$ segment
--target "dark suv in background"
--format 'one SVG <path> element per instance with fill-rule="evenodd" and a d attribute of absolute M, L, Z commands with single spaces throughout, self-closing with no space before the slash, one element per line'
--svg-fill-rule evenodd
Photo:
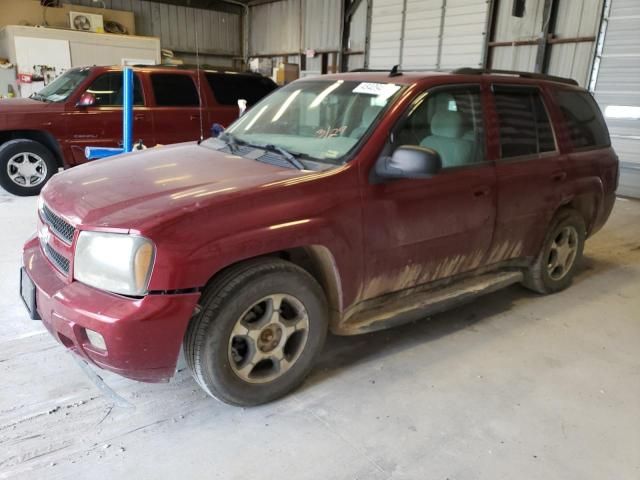
<path fill-rule="evenodd" d="M 0 185 L 10 192 L 19 195 L 37 195 L 45 183 L 60 167 L 67 168 L 86 161 L 84 151 L 87 146 L 117 147 L 122 142 L 122 71 L 120 67 L 84 67 L 70 70 L 30 98 L 5 100 L 0 101 Z M 134 141 L 141 140 L 145 146 L 183 142 L 210 136 L 211 125 L 216 122 L 226 127 L 238 117 L 237 99 L 246 99 L 249 107 L 278 87 L 271 79 L 255 74 L 154 66 L 134 68 Z"/>

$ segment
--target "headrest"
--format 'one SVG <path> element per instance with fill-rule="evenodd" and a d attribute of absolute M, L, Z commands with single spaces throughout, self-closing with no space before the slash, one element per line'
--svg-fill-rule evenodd
<path fill-rule="evenodd" d="M 431 129 L 432 135 L 451 138 L 460 138 L 464 132 L 463 120 L 459 112 L 453 111 L 439 111 L 432 116 Z"/>

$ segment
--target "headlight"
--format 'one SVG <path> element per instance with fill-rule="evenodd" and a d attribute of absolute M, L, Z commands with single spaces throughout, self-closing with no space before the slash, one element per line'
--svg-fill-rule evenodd
<path fill-rule="evenodd" d="M 143 237 L 124 234 L 103 233 L 84 231 L 79 234 L 75 250 L 74 265 L 74 279 L 94 287 L 111 292 L 134 296 L 141 296 L 146 294 L 155 254 L 155 248 L 151 241 Z"/>

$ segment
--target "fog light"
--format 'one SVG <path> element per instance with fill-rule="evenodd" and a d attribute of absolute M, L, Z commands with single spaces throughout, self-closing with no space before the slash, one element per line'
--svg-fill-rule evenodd
<path fill-rule="evenodd" d="M 85 329 L 87 337 L 92 346 L 106 351 L 106 345 L 105 341 L 103 337 L 100 333 L 93 331 L 89 329 Z"/>

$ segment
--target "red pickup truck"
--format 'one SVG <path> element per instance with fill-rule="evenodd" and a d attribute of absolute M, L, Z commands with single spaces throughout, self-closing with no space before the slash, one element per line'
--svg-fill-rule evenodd
<path fill-rule="evenodd" d="M 586 238 L 600 230 L 612 210 L 618 178 L 618 161 L 601 114 L 591 95 L 571 81 L 525 74 L 497 74 L 466 70 L 456 73 L 352 73 L 297 80 L 262 100 L 217 138 L 138 152 L 84 165 L 55 176 L 41 192 L 38 233 L 24 246 L 20 291 L 33 318 L 41 318 L 56 340 L 93 364 L 137 380 L 162 381 L 172 377 L 181 347 L 197 383 L 209 394 L 232 404 L 252 405 L 278 398 L 301 383 L 321 351 L 327 330 L 344 335 L 368 332 L 423 318 L 481 294 L 518 282 L 540 293 L 553 293 L 569 286 L 581 257 Z"/>
<path fill-rule="evenodd" d="M 121 67 L 87 67 L 70 70 L 36 94 L 24 99 L 0 100 L 0 185 L 10 192 L 19 195 L 36 195 L 57 169 L 71 167 L 86 161 L 84 150 L 87 146 L 117 147 L 122 141 L 122 72 Z M 237 99 L 246 99 L 249 107 L 277 88 L 276 84 L 268 78 L 253 74 L 155 66 L 134 68 L 134 140 L 150 146 L 188 141 L 210 136 L 210 128 L 214 122 L 226 126 L 238 117 Z"/>

